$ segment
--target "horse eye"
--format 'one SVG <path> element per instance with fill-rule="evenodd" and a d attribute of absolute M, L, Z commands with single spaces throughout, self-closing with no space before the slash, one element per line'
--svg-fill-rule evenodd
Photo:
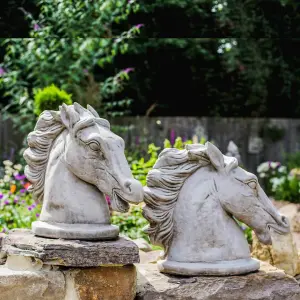
<path fill-rule="evenodd" d="M 253 189 L 256 189 L 257 185 L 255 181 L 250 181 L 252 182 L 247 183 L 248 186 Z"/>
<path fill-rule="evenodd" d="M 99 151 L 100 149 L 100 148 L 99 144 L 95 142 L 92 142 L 87 145 L 94 151 Z"/>

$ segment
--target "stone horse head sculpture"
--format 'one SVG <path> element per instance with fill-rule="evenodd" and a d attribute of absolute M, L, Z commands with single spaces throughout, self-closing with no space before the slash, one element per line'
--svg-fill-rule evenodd
<path fill-rule="evenodd" d="M 236 158 L 224 156 L 216 146 L 208 142 L 204 145 L 199 144 L 187 145 L 185 150 L 165 149 L 159 156 L 156 163 L 147 176 L 147 185 L 144 190 L 144 200 L 146 204 L 143 210 L 143 215 L 150 223 L 147 231 L 153 244 L 163 246 L 165 250 L 165 258 L 157 263 L 161 272 L 185 275 L 229 275 L 242 274 L 257 270 L 260 262 L 251 258 L 248 244 L 243 232 L 236 219 L 242 221 L 253 229 L 262 243 L 271 245 L 270 227 L 281 234 L 289 232 L 289 224 L 286 218 L 277 211 L 260 186 L 255 175 L 250 173 L 239 167 Z"/>
<path fill-rule="evenodd" d="M 118 237 L 119 228 L 110 224 L 110 214 L 105 195 L 111 196 L 112 209 L 123 213 L 129 209 L 129 203 L 138 203 L 143 201 L 143 189 L 141 183 L 133 178 L 124 154 L 124 142 L 122 138 L 111 132 L 109 122 L 99 117 L 98 113 L 89 105 L 85 108 L 78 104 L 68 106 L 63 104 L 58 111 L 44 111 L 40 116 L 33 132 L 28 135 L 28 142 L 29 148 L 25 150 L 24 157 L 27 163 L 25 173 L 28 179 L 32 183 L 31 190 L 35 199 L 43 202 L 42 209 L 39 221 L 33 222 L 32 229 L 36 235 L 54 238 L 79 239 L 112 239 Z"/>

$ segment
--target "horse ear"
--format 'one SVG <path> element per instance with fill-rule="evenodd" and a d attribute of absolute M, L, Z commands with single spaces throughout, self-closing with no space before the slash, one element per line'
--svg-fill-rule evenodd
<path fill-rule="evenodd" d="M 61 107 L 60 105 L 59 108 L 61 120 L 66 127 L 69 128 L 70 128 L 70 120 L 68 112 L 68 107 L 64 102 Z"/>
<path fill-rule="evenodd" d="M 95 116 L 93 117 L 99 118 L 99 115 L 93 107 L 88 104 L 87 107 L 87 109 Z"/>
<path fill-rule="evenodd" d="M 76 102 L 73 103 L 75 111 L 80 115 L 83 115 L 84 114 L 86 110 L 79 104 Z"/>
<path fill-rule="evenodd" d="M 220 150 L 210 142 L 206 142 L 205 146 L 207 147 L 207 154 L 213 166 L 218 170 L 220 170 L 224 168 L 225 166 L 224 157 Z"/>

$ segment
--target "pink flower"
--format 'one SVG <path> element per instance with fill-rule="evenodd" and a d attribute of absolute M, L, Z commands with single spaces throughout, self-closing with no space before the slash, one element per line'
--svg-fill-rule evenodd
<path fill-rule="evenodd" d="M 6 74 L 5 70 L 3 69 L 5 68 L 0 67 L 0 76 L 2 76 Z"/>
<path fill-rule="evenodd" d="M 34 24 L 33 30 L 34 29 L 36 31 L 40 30 L 41 28 L 38 24 Z"/>
<path fill-rule="evenodd" d="M 171 145 L 174 145 L 175 141 L 175 130 L 173 129 L 171 129 L 170 135 L 170 139 Z"/>
<path fill-rule="evenodd" d="M 132 71 L 134 71 L 134 68 L 127 68 L 122 71 L 127 74 Z"/>
<path fill-rule="evenodd" d="M 139 29 L 145 25 L 143 24 L 138 24 L 134 26 L 136 27 L 135 28 Z"/>
<path fill-rule="evenodd" d="M 107 195 L 105 195 L 106 200 L 109 206 L 111 203 L 111 201 L 109 196 Z"/>

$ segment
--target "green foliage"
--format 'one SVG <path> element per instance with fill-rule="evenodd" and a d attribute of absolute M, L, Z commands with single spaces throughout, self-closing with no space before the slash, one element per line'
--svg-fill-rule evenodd
<path fill-rule="evenodd" d="M 53 84 L 50 86 L 46 87 L 43 89 L 38 89 L 34 94 L 34 111 L 36 115 L 40 115 L 44 110 L 58 110 L 59 106 L 63 103 L 70 105 L 72 104 L 71 95 L 67 93 L 63 90 L 61 90 L 56 86 Z"/>
<path fill-rule="evenodd" d="M 149 241 L 149 237 L 145 234 L 143 230 L 148 223 L 146 219 L 142 216 L 142 207 L 140 206 L 132 206 L 131 205 L 129 213 L 120 214 L 122 213 L 113 212 L 112 215 L 111 220 L 112 224 L 118 225 L 120 230 L 120 233 L 125 235 L 132 239 L 143 238 Z"/>
<path fill-rule="evenodd" d="M 122 55 L 128 51 L 128 40 L 139 34 L 141 25 L 135 26 L 128 26 L 125 31 L 115 29 L 117 24 L 126 20 L 129 14 L 137 11 L 139 5 L 134 0 L 76 1 L 58 1 L 38 0 L 37 2 L 40 12 L 36 18 L 27 12 L 26 16 L 31 25 L 30 39 L 5 39 L 2 46 L 6 49 L 3 61 L 0 66 L 5 71 L 0 77 L 0 88 L 9 103 L 4 108 L 7 117 L 13 119 L 17 128 L 25 135 L 33 129 L 35 121 L 34 110 L 34 90 L 54 84 L 73 96 L 73 100 L 85 105 L 89 103 L 104 117 L 118 115 L 127 111 L 131 102 L 131 99 L 120 99 L 114 100 L 113 104 L 108 104 L 114 95 L 122 91 L 123 87 L 130 78 L 130 72 L 135 71 L 131 68 L 116 71 L 111 67 L 117 54 Z M 95 69 L 101 70 L 101 75 L 95 78 L 94 73 Z"/>
<path fill-rule="evenodd" d="M 300 166 L 300 152 L 294 152 L 296 153 L 286 154 L 285 157 L 285 163 L 287 166 L 289 170 L 291 170 L 295 168 L 299 168 Z"/>
<path fill-rule="evenodd" d="M 296 203 L 300 203 L 300 183 L 299 179 L 295 176 L 284 176 L 276 186 L 276 189 L 274 189 L 274 198 L 277 200 L 283 200 L 292 202 Z"/>

